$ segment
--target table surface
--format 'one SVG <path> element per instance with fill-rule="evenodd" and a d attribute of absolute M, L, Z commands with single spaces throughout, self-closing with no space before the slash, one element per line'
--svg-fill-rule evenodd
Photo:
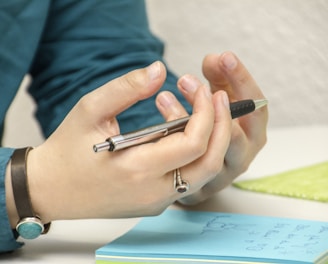
<path fill-rule="evenodd" d="M 24 263 L 71 263 L 88 264 L 95 263 L 95 250 L 126 232 L 137 223 L 139 219 L 102 220 L 84 220 L 60 221 L 54 222 L 49 234 L 32 241 L 28 241 L 23 248 L 11 254 L 4 256 L 0 256 L 0 261 L 7 261 L 13 264 Z M 291 169 L 297 168 L 328 160 L 328 126 L 311 126 L 309 127 L 297 127 L 270 129 L 268 133 L 268 141 L 266 146 L 259 154 L 246 173 L 237 179 L 248 179 L 261 177 Z M 328 221 L 328 203 L 324 203 L 299 199 L 290 198 L 244 191 L 230 186 L 225 189 L 209 200 L 192 208 L 196 210 L 203 210 L 229 212 L 271 216 L 298 218 L 324 221 Z"/>

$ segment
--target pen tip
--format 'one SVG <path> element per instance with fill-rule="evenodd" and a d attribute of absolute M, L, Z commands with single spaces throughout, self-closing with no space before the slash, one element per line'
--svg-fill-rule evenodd
<path fill-rule="evenodd" d="M 257 100 L 254 100 L 255 105 L 255 109 L 258 109 L 262 107 L 267 105 L 268 104 L 268 100 L 266 99 L 261 99 Z"/>

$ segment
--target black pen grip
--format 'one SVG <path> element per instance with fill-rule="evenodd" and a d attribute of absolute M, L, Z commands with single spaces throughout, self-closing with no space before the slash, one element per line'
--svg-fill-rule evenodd
<path fill-rule="evenodd" d="M 231 114 L 232 118 L 237 118 L 239 117 L 247 114 L 254 111 L 255 109 L 255 104 L 253 100 L 243 100 L 231 103 L 230 102 L 230 106 Z"/>

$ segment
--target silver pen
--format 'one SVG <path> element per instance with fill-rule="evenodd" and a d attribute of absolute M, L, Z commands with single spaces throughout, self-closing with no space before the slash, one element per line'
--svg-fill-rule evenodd
<path fill-rule="evenodd" d="M 142 144 L 155 141 L 156 140 L 176 132 L 182 132 L 190 118 L 190 116 L 186 117 L 167 122 L 131 132 L 124 134 L 117 135 L 107 138 L 104 142 L 96 144 L 93 147 L 94 152 L 98 152 L 107 150 L 111 152 Z M 264 99 L 254 100 L 249 99 L 230 103 L 230 109 L 232 118 L 237 118 L 252 112 L 268 104 L 268 99 Z"/>

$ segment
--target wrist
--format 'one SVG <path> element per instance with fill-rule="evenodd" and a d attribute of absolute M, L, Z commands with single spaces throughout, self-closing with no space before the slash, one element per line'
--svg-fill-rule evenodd
<path fill-rule="evenodd" d="M 31 203 L 35 212 L 42 220 L 45 223 L 52 222 L 50 221 L 54 220 L 50 213 L 52 212 L 51 208 L 54 209 L 52 205 L 52 201 L 51 197 L 48 197 L 49 190 L 47 190 L 48 186 L 46 182 L 47 178 L 45 174 L 46 173 L 43 168 L 47 163 L 41 157 L 41 161 L 38 155 L 38 150 L 39 149 L 35 148 L 30 151 L 26 161 L 26 172 L 28 176 L 28 181 L 29 191 Z"/>
<path fill-rule="evenodd" d="M 31 201 L 35 211 L 40 217 L 44 223 L 57 220 L 83 218 L 84 215 L 79 215 L 81 212 L 80 199 L 76 199 L 74 195 L 74 181 L 72 184 L 70 177 L 73 171 L 69 169 L 70 165 L 62 155 L 54 149 L 57 147 L 49 147 L 44 143 L 30 151 L 27 161 L 27 172 L 28 176 Z M 79 201 L 76 203 L 73 201 Z"/>

